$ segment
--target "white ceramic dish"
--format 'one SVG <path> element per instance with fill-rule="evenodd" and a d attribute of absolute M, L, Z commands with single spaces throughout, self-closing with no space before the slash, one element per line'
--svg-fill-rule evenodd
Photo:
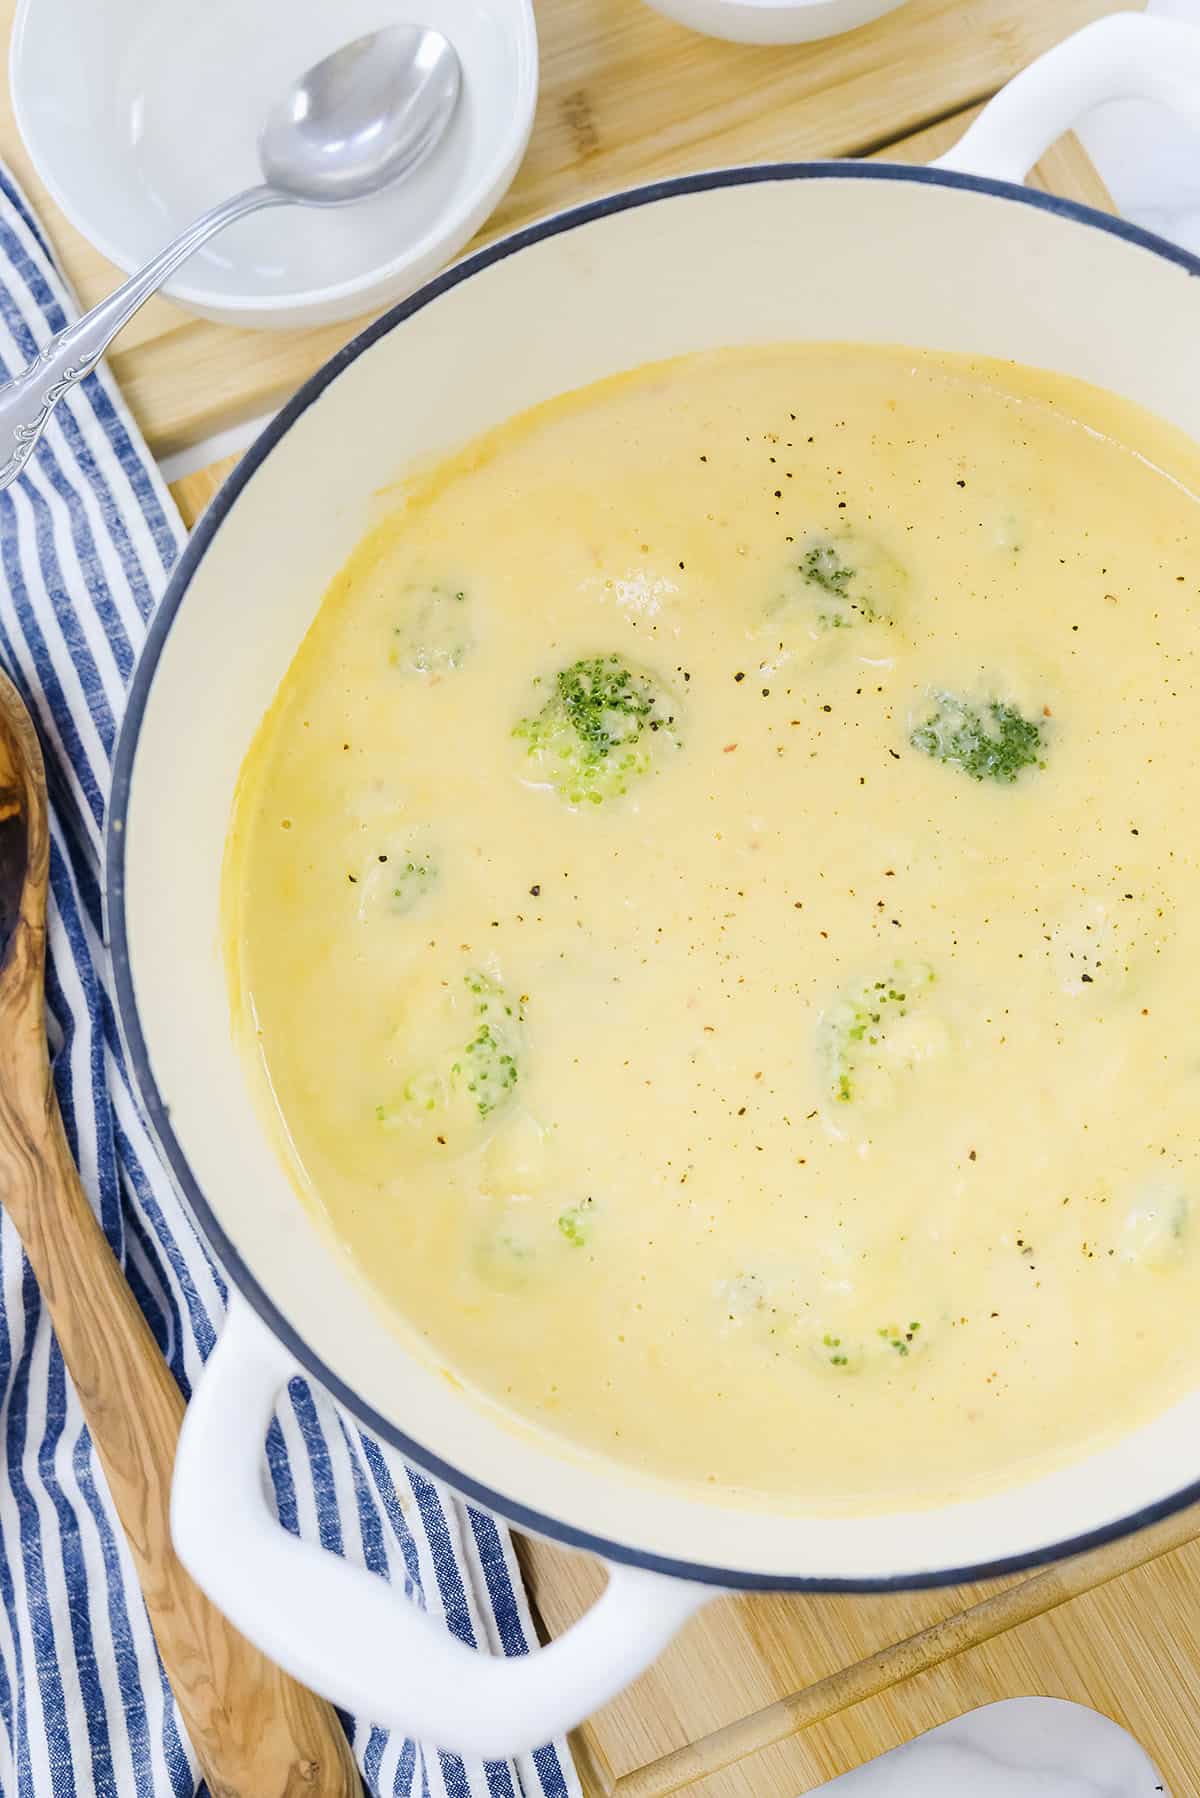
<path fill-rule="evenodd" d="M 687 1614 L 728 1586 L 879 1590 L 993 1576 L 1096 1543 L 1200 1497 L 1200 1390 L 1121 1441 L 1051 1475 L 918 1512 L 798 1514 L 714 1503 L 518 1429 L 442 1374 L 426 1346 L 376 1311 L 326 1230 L 297 1200 L 256 1110 L 231 1033 L 219 943 L 222 848 L 241 757 L 328 583 L 371 520 L 376 494 L 409 462 L 442 452 L 528 406 L 629 366 L 699 348 L 800 338 L 898 342 L 1012 358 L 1100 383 L 1200 438 L 1200 261 L 1118 220 L 1013 184 L 1087 104 L 1136 91 L 1200 112 L 1200 32 L 1130 14 L 1091 27 L 1018 78 L 941 164 L 927 170 L 860 162 L 767 166 L 684 177 L 564 213 L 461 264 L 374 325 L 303 389 L 252 449 L 199 525 L 152 626 L 118 752 L 109 840 L 110 930 L 128 1052 L 165 1154 L 230 1273 L 234 1308 L 188 1411 L 176 1473 L 173 1525 L 183 1561 L 244 1632 L 301 1678 L 350 1709 L 459 1750 L 502 1756 L 572 1725 L 645 1666 Z M 380 1581 L 282 1532 L 260 1484 L 262 1441 L 277 1393 L 298 1365 L 313 1373 L 366 1423 L 455 1487 L 525 1526 L 608 1557 L 613 1577 L 600 1604 L 555 1645 L 515 1662 L 473 1655 Z"/>
<path fill-rule="evenodd" d="M 537 39 L 530 0 L 342 0 L 334 8 L 315 0 L 205 0 L 162 6 L 154 0 L 19 0 L 10 53 L 10 82 L 16 120 L 37 172 L 66 216 L 111 261 L 131 272 L 207 207 L 259 179 L 255 146 L 258 127 L 272 102 L 300 72 L 340 44 L 392 21 L 434 25 L 452 41 L 462 61 L 463 92 L 447 137 L 416 176 L 372 200 L 344 210 L 282 209 L 242 220 L 191 260 L 165 290 L 179 305 L 220 322 L 251 326 L 309 326 L 374 311 L 411 291 L 457 252 L 492 211 L 516 173 L 531 130 L 537 93 Z"/>
<path fill-rule="evenodd" d="M 648 0 L 657 10 L 698 32 L 730 41 L 763 44 L 782 44 L 812 41 L 844 33 L 874 20 L 906 3 L 906 0 Z"/>

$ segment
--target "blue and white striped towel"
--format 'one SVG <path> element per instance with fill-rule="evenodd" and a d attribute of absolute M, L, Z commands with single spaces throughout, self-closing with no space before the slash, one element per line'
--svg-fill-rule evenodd
<path fill-rule="evenodd" d="M 101 841 L 110 767 L 122 705 L 146 626 L 185 536 L 171 499 L 106 370 L 60 407 L 24 477 L 0 497 L 0 661 L 23 693 L 42 733 L 53 798 L 48 1004 L 56 1083 L 69 1139 L 110 1242 L 185 1394 L 214 1342 L 226 1299 L 222 1275 L 159 1163 L 134 1099 L 115 1024 L 101 920 Z M 162 1671 L 129 1556 L 36 1286 L 7 1217 L 0 1235 L 0 1786 L 4 1798 L 189 1798 L 203 1788 Z M 402 1582 L 459 1637 L 499 1653 L 522 1654 L 531 1640 L 531 1624 L 506 1528 L 443 1490 L 356 1427 L 321 1391 L 295 1379 L 267 1442 L 279 1514 L 286 1527 Z M 564 1744 L 551 1745 L 517 1763 L 464 1764 L 356 1720 L 347 1725 L 370 1791 L 437 1798 L 567 1798 L 580 1790 Z M 0 168 L 0 358 L 14 372 L 74 313 L 74 303 L 24 195 Z"/>

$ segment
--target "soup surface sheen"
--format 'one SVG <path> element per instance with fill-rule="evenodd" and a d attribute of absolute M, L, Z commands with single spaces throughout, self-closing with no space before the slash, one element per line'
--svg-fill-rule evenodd
<path fill-rule="evenodd" d="M 517 419 L 411 484 L 334 584 L 254 745 L 239 794 L 229 859 L 233 979 L 301 1188 L 325 1213 L 365 1276 L 458 1378 L 531 1424 L 657 1475 L 814 1508 L 942 1499 L 1052 1465 L 1166 1405 L 1200 1369 L 1200 959 L 1195 950 L 1200 719 L 1200 484 L 1194 449 L 1128 405 L 1072 382 L 1005 365 L 882 348 L 787 346 L 698 356 L 603 383 Z"/>

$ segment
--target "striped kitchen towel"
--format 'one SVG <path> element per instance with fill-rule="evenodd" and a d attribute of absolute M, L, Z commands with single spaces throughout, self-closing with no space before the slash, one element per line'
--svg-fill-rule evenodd
<path fill-rule="evenodd" d="M 222 1275 L 158 1160 L 137 1106 L 116 1028 L 101 916 L 101 845 L 110 766 L 126 691 L 149 619 L 185 537 L 181 522 L 107 371 L 98 372 L 59 408 L 24 476 L 0 498 L 0 662 L 28 700 L 46 751 L 53 807 L 47 1017 L 62 1115 L 86 1187 L 166 1358 L 186 1394 L 215 1340 L 226 1300 Z M 162 1671 L 131 1561 L 35 1283 L 7 1217 L 0 1235 L 0 1786 L 4 1798 L 180 1798 L 204 1790 Z M 497 1520 L 452 1496 L 359 1429 L 322 1391 L 294 1379 L 267 1441 L 279 1515 L 287 1528 L 395 1579 L 463 1640 L 505 1655 L 525 1652 L 532 1630 L 507 1530 Z M 371 1792 L 456 1798 L 564 1798 L 580 1789 L 562 1742 L 513 1763 L 468 1764 L 354 1719 L 346 1725 Z M 23 193 L 0 168 L 0 355 L 6 372 L 17 371 L 74 312 L 74 303 Z"/>

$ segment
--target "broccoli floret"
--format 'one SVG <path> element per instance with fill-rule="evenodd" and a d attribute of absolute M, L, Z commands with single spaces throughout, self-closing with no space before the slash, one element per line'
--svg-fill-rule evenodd
<path fill-rule="evenodd" d="M 399 1103 L 376 1107 L 376 1120 L 387 1129 L 435 1125 L 448 1144 L 454 1135 L 487 1119 L 511 1101 L 519 1083 L 524 1053 L 524 1009 L 521 1001 L 510 997 L 502 985 L 483 972 L 473 971 L 463 977 L 463 992 L 473 1027 L 466 1044 L 413 1073 L 405 1082 Z"/>
<path fill-rule="evenodd" d="M 826 1096 L 838 1107 L 856 1104 L 879 1106 L 891 1096 L 894 1074 L 932 1056 L 945 1046 L 945 1030 L 936 1019 L 911 1016 L 935 981 L 934 971 L 925 964 L 897 962 L 883 975 L 848 985 L 821 1018 L 818 1027 L 818 1053 Z"/>
<path fill-rule="evenodd" d="M 848 1373 L 887 1366 L 916 1354 L 927 1344 L 929 1332 L 916 1320 L 870 1327 L 870 1320 L 839 1306 L 842 1315 L 835 1321 L 820 1312 L 825 1308 L 813 1285 L 777 1270 L 771 1273 L 744 1271 L 716 1285 L 715 1296 L 724 1313 L 726 1330 L 746 1331 L 772 1356 L 792 1354 L 814 1359 L 822 1366 Z"/>
<path fill-rule="evenodd" d="M 798 571 L 805 582 L 842 601 L 849 601 L 849 593 L 856 571 L 843 560 L 838 547 L 831 541 L 823 540 L 814 543 L 804 552 L 798 565 Z M 873 618 L 876 614 L 873 604 L 869 602 L 862 608 L 865 616 Z M 828 620 L 835 628 L 842 623 L 840 613 Z"/>
<path fill-rule="evenodd" d="M 470 607 L 466 590 L 448 584 L 431 583 L 410 585 L 401 596 L 398 622 L 394 626 L 390 660 L 393 666 L 407 674 L 427 678 L 451 673 L 461 668 L 473 646 Z"/>
<path fill-rule="evenodd" d="M 1014 705 L 994 699 L 978 704 L 948 690 L 931 689 L 929 714 L 909 732 L 911 745 L 937 761 L 957 768 L 974 780 L 1013 783 L 1026 766 L 1044 767 L 1043 722 L 1025 718 Z"/>
<path fill-rule="evenodd" d="M 555 1238 L 559 1252 L 565 1255 L 588 1244 L 593 1220 L 594 1201 L 588 1197 L 562 1210 L 553 1221 L 523 1199 L 505 1202 L 476 1242 L 472 1260 L 477 1274 L 486 1283 L 500 1290 L 514 1290 L 528 1285 L 534 1278 L 553 1277 Z"/>
<path fill-rule="evenodd" d="M 529 1217 L 529 1206 L 506 1206 L 495 1224 L 475 1243 L 475 1273 L 490 1286 L 511 1293 L 529 1284 L 533 1278 L 552 1275 L 552 1260 L 544 1259 L 548 1244 L 552 1244 L 550 1219 L 535 1224 Z M 568 1205 L 553 1223 L 558 1233 L 561 1253 L 585 1247 L 592 1232 L 592 1199 L 581 1199 L 577 1205 Z"/>
<path fill-rule="evenodd" d="M 907 572 L 891 553 L 865 534 L 847 530 L 835 534 L 819 533 L 809 536 L 799 546 L 798 560 L 789 567 L 779 598 L 768 610 L 768 620 L 777 624 L 779 611 L 803 603 L 813 635 L 863 624 L 893 624 L 909 587 Z"/>
<path fill-rule="evenodd" d="M 920 1321 L 911 1321 L 905 1325 L 889 1324 L 862 1335 L 825 1331 L 811 1344 L 819 1361 L 837 1371 L 856 1372 L 908 1358 L 923 1345 Z"/>
<path fill-rule="evenodd" d="M 914 1351 L 921 1328 L 920 1321 L 912 1321 L 903 1326 L 892 1324 L 877 1329 L 877 1337 L 882 1344 L 886 1353 L 901 1358 L 906 1358 Z"/>
<path fill-rule="evenodd" d="M 589 1196 L 565 1209 L 557 1217 L 557 1228 L 568 1244 L 574 1247 L 584 1247 L 590 1238 L 593 1222 L 594 1200 Z"/>
<path fill-rule="evenodd" d="M 814 619 L 821 629 L 844 629 L 859 622 L 892 621 L 896 589 L 907 583 L 901 566 L 885 551 L 851 534 L 836 537 L 811 537 L 803 548 L 796 569 L 802 583 L 816 592 Z"/>
<path fill-rule="evenodd" d="M 377 851 L 360 875 L 350 877 L 359 894 L 358 915 L 363 922 L 380 911 L 402 917 L 413 911 L 437 886 L 440 878 L 438 865 L 426 842 L 415 838 L 389 842 L 386 848 Z"/>
<path fill-rule="evenodd" d="M 452 1078 L 462 1082 L 473 1099 L 480 1118 L 485 1118 L 511 1098 L 519 1079 L 520 1034 L 524 1019 L 523 1005 L 510 1001 L 502 988 L 481 972 L 466 976 L 466 983 L 474 1001 L 473 1008 L 477 1027 L 460 1058 L 451 1067 Z"/>
<path fill-rule="evenodd" d="M 616 653 L 578 660 L 554 675 L 552 690 L 540 711 L 516 724 L 513 735 L 527 744 L 527 755 L 537 778 L 552 787 L 568 804 L 599 803 L 625 794 L 631 782 L 647 774 L 665 751 L 679 747 L 676 700 L 651 673 L 638 669 Z"/>
<path fill-rule="evenodd" d="M 860 1357 L 857 1351 L 851 1352 L 851 1344 L 838 1335 L 831 1332 L 825 1332 L 820 1339 L 819 1357 L 832 1367 L 846 1369 L 860 1365 Z"/>

